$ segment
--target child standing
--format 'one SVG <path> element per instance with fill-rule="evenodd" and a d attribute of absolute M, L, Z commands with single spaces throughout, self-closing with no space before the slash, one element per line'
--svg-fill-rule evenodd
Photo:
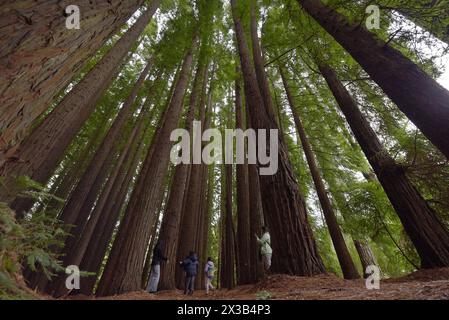
<path fill-rule="evenodd" d="M 210 289 L 214 290 L 215 289 L 213 285 L 212 286 L 212 282 L 214 275 L 214 265 L 213 261 L 211 257 L 207 257 L 207 262 L 204 270 L 205 274 L 205 280 L 206 294 L 208 294 Z"/>

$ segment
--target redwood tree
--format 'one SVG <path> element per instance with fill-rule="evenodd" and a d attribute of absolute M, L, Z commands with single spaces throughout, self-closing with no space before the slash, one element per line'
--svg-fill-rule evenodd
<path fill-rule="evenodd" d="M 309 276 L 324 272 L 324 266 L 318 253 L 312 232 L 307 217 L 306 208 L 293 174 L 286 147 L 280 138 L 278 144 L 278 171 L 273 175 L 260 176 L 260 185 L 264 211 L 272 234 L 273 258 L 273 271 L 291 274 Z M 278 129 L 274 120 L 263 106 L 266 105 L 261 95 L 254 69 L 251 63 L 249 51 L 245 35 L 238 11 L 236 0 L 231 1 L 239 55 L 244 81 L 245 93 L 247 97 L 248 107 L 252 125 L 254 129 Z"/>
<path fill-rule="evenodd" d="M 135 44 L 137 39 L 151 19 L 161 0 L 155 0 L 136 22 L 117 42 L 95 66 L 63 99 L 56 107 L 20 146 L 17 157 L 21 161 L 9 161 L 0 166 L 0 175 L 5 176 L 4 186 L 0 191 L 0 200 L 9 202 L 13 200 L 17 191 L 14 187 L 15 176 L 27 176 L 40 183 L 46 183 L 56 167 L 66 149 L 94 109 L 98 101 L 111 82 L 113 77 L 124 58 Z"/>
<path fill-rule="evenodd" d="M 345 17 L 334 9 L 324 4 L 319 0 L 298 0 L 298 2 L 340 45 L 344 47 L 401 110 L 449 160 L 449 91 L 445 89 L 435 80 L 423 71 L 412 61 L 388 43 L 386 43 L 364 28 L 363 23 L 351 22 Z"/>
<path fill-rule="evenodd" d="M 293 117 L 303 149 L 312 177 L 315 187 L 324 215 L 327 226 L 341 267 L 343 275 L 345 279 L 356 279 L 360 277 L 347 247 L 342 233 L 338 224 L 337 218 L 332 204 L 328 196 L 324 182 L 322 178 L 309 140 L 296 107 L 294 99 L 286 78 L 285 72 L 282 66 L 279 66 L 279 70 Z"/>
<path fill-rule="evenodd" d="M 396 211 L 403 225 L 406 232 L 413 243 L 421 259 L 421 267 L 426 268 L 445 267 L 449 266 L 449 234 L 435 213 L 408 179 L 404 171 L 386 151 L 358 107 L 355 101 L 338 78 L 334 70 L 328 65 L 320 63 L 319 68 L 352 130 L 353 133 L 374 170 L 391 203 Z"/>
<path fill-rule="evenodd" d="M 131 0 L 126 2 L 119 0 L 101 0 L 93 2 L 87 0 L 75 1 L 80 11 L 80 29 L 67 29 L 66 24 L 67 17 L 64 4 L 55 0 L 42 2 L 38 1 L 26 0 L 24 1 L 9 1 L 0 3 L 0 21 L 2 21 L 0 40 L 1 45 L 0 52 L 0 103 L 2 107 L 0 111 L 0 152 L 6 153 L 6 157 L 15 157 L 15 150 L 10 148 L 16 146 L 25 136 L 33 121 L 45 111 L 54 96 L 65 87 L 92 55 L 112 36 L 123 26 L 128 19 L 144 2 L 143 0 Z M 156 6 L 157 1 L 153 1 Z"/>
<path fill-rule="evenodd" d="M 238 257 L 237 262 L 237 284 L 244 284 L 251 283 L 254 279 L 252 275 L 251 255 L 250 248 L 251 237 L 255 235 L 250 233 L 250 205 L 248 179 L 248 165 L 245 158 L 245 163 L 236 165 L 237 216 L 237 253 Z M 244 129 L 244 122 L 241 92 L 240 79 L 235 79 L 235 104 L 236 126 L 237 129 Z"/>
<path fill-rule="evenodd" d="M 116 294 L 140 289 L 144 264 L 145 254 L 150 236 L 152 222 L 155 218 L 156 204 L 161 192 L 161 185 L 169 163 L 170 150 L 173 143 L 169 143 L 171 133 L 178 124 L 182 108 L 182 101 L 188 83 L 193 57 L 193 47 L 185 55 L 181 72 L 162 125 L 159 131 L 152 141 L 154 151 L 148 155 L 146 159 L 129 203 L 123 220 L 116 238 L 96 294 L 102 296 Z"/>

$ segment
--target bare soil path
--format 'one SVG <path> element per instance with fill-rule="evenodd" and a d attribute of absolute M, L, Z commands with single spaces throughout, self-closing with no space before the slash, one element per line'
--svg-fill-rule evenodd
<path fill-rule="evenodd" d="M 162 291 L 156 294 L 150 294 L 146 292 L 133 292 L 121 295 L 101 298 L 108 300 L 218 300 L 222 299 L 251 300 L 263 298 L 286 300 L 310 300 L 314 299 L 323 300 L 333 299 L 342 300 L 366 300 L 383 299 L 387 300 L 432 299 L 449 300 L 449 268 L 431 270 L 422 270 L 400 278 L 381 280 L 379 291 L 366 289 L 365 280 L 344 280 L 331 274 L 327 274 L 313 277 L 302 277 L 283 275 L 272 275 L 263 281 L 255 285 L 240 286 L 230 290 L 215 290 L 207 296 L 204 290 L 197 290 L 193 296 L 184 296 L 180 290 L 168 291 Z M 75 296 L 69 299 L 94 299 L 93 297 Z"/>

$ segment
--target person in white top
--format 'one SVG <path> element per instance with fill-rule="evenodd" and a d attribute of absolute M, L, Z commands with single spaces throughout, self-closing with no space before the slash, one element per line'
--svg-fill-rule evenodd
<path fill-rule="evenodd" d="M 210 289 L 214 290 L 215 289 L 213 285 L 212 286 L 212 282 L 214 275 L 214 265 L 213 261 L 211 257 L 208 257 L 206 265 L 204 270 L 205 274 L 205 280 L 206 294 L 208 294 Z"/>
<path fill-rule="evenodd" d="M 262 237 L 260 238 L 256 235 L 257 240 L 260 246 L 260 254 L 261 254 L 264 267 L 266 273 L 269 269 L 270 269 L 271 265 L 272 254 L 271 241 L 270 235 L 267 227 L 263 226 L 262 229 Z"/>

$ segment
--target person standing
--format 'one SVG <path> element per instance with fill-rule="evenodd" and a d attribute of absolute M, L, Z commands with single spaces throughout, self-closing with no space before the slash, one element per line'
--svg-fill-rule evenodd
<path fill-rule="evenodd" d="M 189 295 L 193 295 L 195 278 L 197 276 L 198 272 L 198 266 L 199 264 L 197 256 L 195 252 L 191 251 L 189 255 L 184 261 L 180 262 L 181 267 L 182 267 L 185 272 L 186 277 L 185 280 L 185 287 L 184 294 Z"/>
<path fill-rule="evenodd" d="M 268 272 L 271 266 L 272 252 L 270 235 L 267 227 L 263 225 L 262 230 L 262 236 L 263 237 L 259 238 L 256 233 L 257 242 L 259 243 L 260 247 L 260 254 L 261 254 L 265 272 Z"/>
<path fill-rule="evenodd" d="M 167 261 L 167 257 L 163 256 L 162 249 L 162 242 L 158 241 L 155 246 L 153 250 L 153 254 L 152 258 L 151 269 L 150 277 L 147 290 L 150 293 L 156 293 L 158 288 L 158 285 L 160 277 L 160 265 L 163 261 Z"/>
<path fill-rule="evenodd" d="M 207 262 L 204 270 L 205 274 L 205 282 L 206 294 L 208 294 L 210 289 L 214 290 L 215 289 L 213 285 L 212 286 L 212 282 L 214 275 L 214 265 L 213 261 L 211 257 L 207 257 Z"/>

